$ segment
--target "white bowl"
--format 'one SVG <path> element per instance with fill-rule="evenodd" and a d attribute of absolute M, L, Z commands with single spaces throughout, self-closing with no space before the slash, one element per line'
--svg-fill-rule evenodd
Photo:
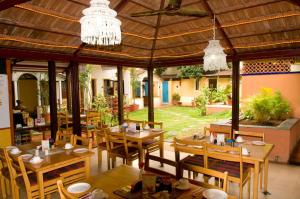
<path fill-rule="evenodd" d="M 86 148 L 76 148 L 78 149 L 74 149 L 73 152 L 78 153 L 83 153 L 88 152 L 88 149 Z"/>
<path fill-rule="evenodd" d="M 71 185 L 67 188 L 67 190 L 68 192 L 74 194 L 78 194 L 83 193 L 87 191 L 91 188 L 91 185 L 87 183 L 76 183 Z"/>
<path fill-rule="evenodd" d="M 223 191 L 218 189 L 208 189 L 204 191 L 202 195 L 207 199 L 227 199 L 228 196 L 226 192 Z"/>
<path fill-rule="evenodd" d="M 35 157 L 32 158 L 32 160 L 31 158 L 29 162 L 32 164 L 38 164 L 44 161 L 42 160 L 44 159 L 39 158 L 39 159 Z"/>

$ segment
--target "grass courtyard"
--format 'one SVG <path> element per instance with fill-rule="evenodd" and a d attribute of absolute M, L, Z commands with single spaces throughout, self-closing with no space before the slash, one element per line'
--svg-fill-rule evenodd
<path fill-rule="evenodd" d="M 205 116 L 200 116 L 197 109 L 191 107 L 173 106 L 165 107 L 155 108 L 155 121 L 163 122 L 164 128 L 166 132 L 165 137 L 166 140 L 171 140 L 175 136 L 179 136 L 177 137 L 191 135 L 198 132 L 202 132 L 204 127 L 209 125 L 212 122 L 220 120 L 227 119 L 231 117 L 231 112 L 228 111 L 211 115 Z M 147 108 L 129 113 L 129 118 L 136 120 L 148 120 L 148 112 Z"/>

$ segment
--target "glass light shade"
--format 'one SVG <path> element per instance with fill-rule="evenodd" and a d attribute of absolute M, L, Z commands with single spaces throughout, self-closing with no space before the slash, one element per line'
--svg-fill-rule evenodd
<path fill-rule="evenodd" d="M 109 0 L 91 0 L 90 7 L 83 10 L 83 16 L 80 20 L 81 26 L 81 38 L 82 42 L 92 45 L 104 45 L 102 46 L 116 45 L 121 43 L 121 21 L 116 18 L 117 12 L 109 8 Z"/>
<path fill-rule="evenodd" d="M 204 56 L 204 65 L 203 67 L 204 71 L 217 71 L 229 69 L 226 61 L 226 55 L 223 50 L 225 49 L 220 45 L 220 44 L 219 40 L 210 40 L 208 45 L 204 50 L 205 55 Z"/>

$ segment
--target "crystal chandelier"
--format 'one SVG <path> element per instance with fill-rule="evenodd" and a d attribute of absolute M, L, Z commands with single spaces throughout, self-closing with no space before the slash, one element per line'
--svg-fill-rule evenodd
<path fill-rule="evenodd" d="M 204 56 L 204 65 L 203 67 L 204 71 L 217 71 L 229 69 L 226 61 L 226 55 L 223 50 L 225 49 L 220 45 L 220 41 L 215 39 L 216 32 L 215 31 L 215 15 L 214 17 L 213 37 L 213 40 L 210 40 L 208 45 L 204 50 L 205 55 Z"/>
<path fill-rule="evenodd" d="M 83 10 L 83 16 L 80 20 L 81 26 L 81 38 L 82 42 L 92 45 L 104 45 L 102 46 L 116 45 L 121 43 L 121 21 L 116 18 L 117 12 L 109 8 L 109 0 L 91 0 L 90 7 Z"/>

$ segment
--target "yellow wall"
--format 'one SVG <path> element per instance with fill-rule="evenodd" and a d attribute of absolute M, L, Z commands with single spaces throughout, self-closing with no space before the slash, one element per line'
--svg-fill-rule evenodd
<path fill-rule="evenodd" d="M 182 81 L 181 79 L 180 95 L 182 96 L 193 97 L 195 92 L 195 79 L 183 79 Z"/>
<path fill-rule="evenodd" d="M 0 132 L 1 137 L 0 142 L 0 147 L 3 147 L 10 146 L 12 142 L 11 141 L 11 130 L 9 129 L 1 129 Z"/>
<path fill-rule="evenodd" d="M 37 81 L 35 80 L 19 80 L 18 83 L 19 89 L 19 93 L 20 99 L 25 107 L 26 107 L 26 111 L 31 112 L 35 111 L 38 104 L 38 100 Z"/>

